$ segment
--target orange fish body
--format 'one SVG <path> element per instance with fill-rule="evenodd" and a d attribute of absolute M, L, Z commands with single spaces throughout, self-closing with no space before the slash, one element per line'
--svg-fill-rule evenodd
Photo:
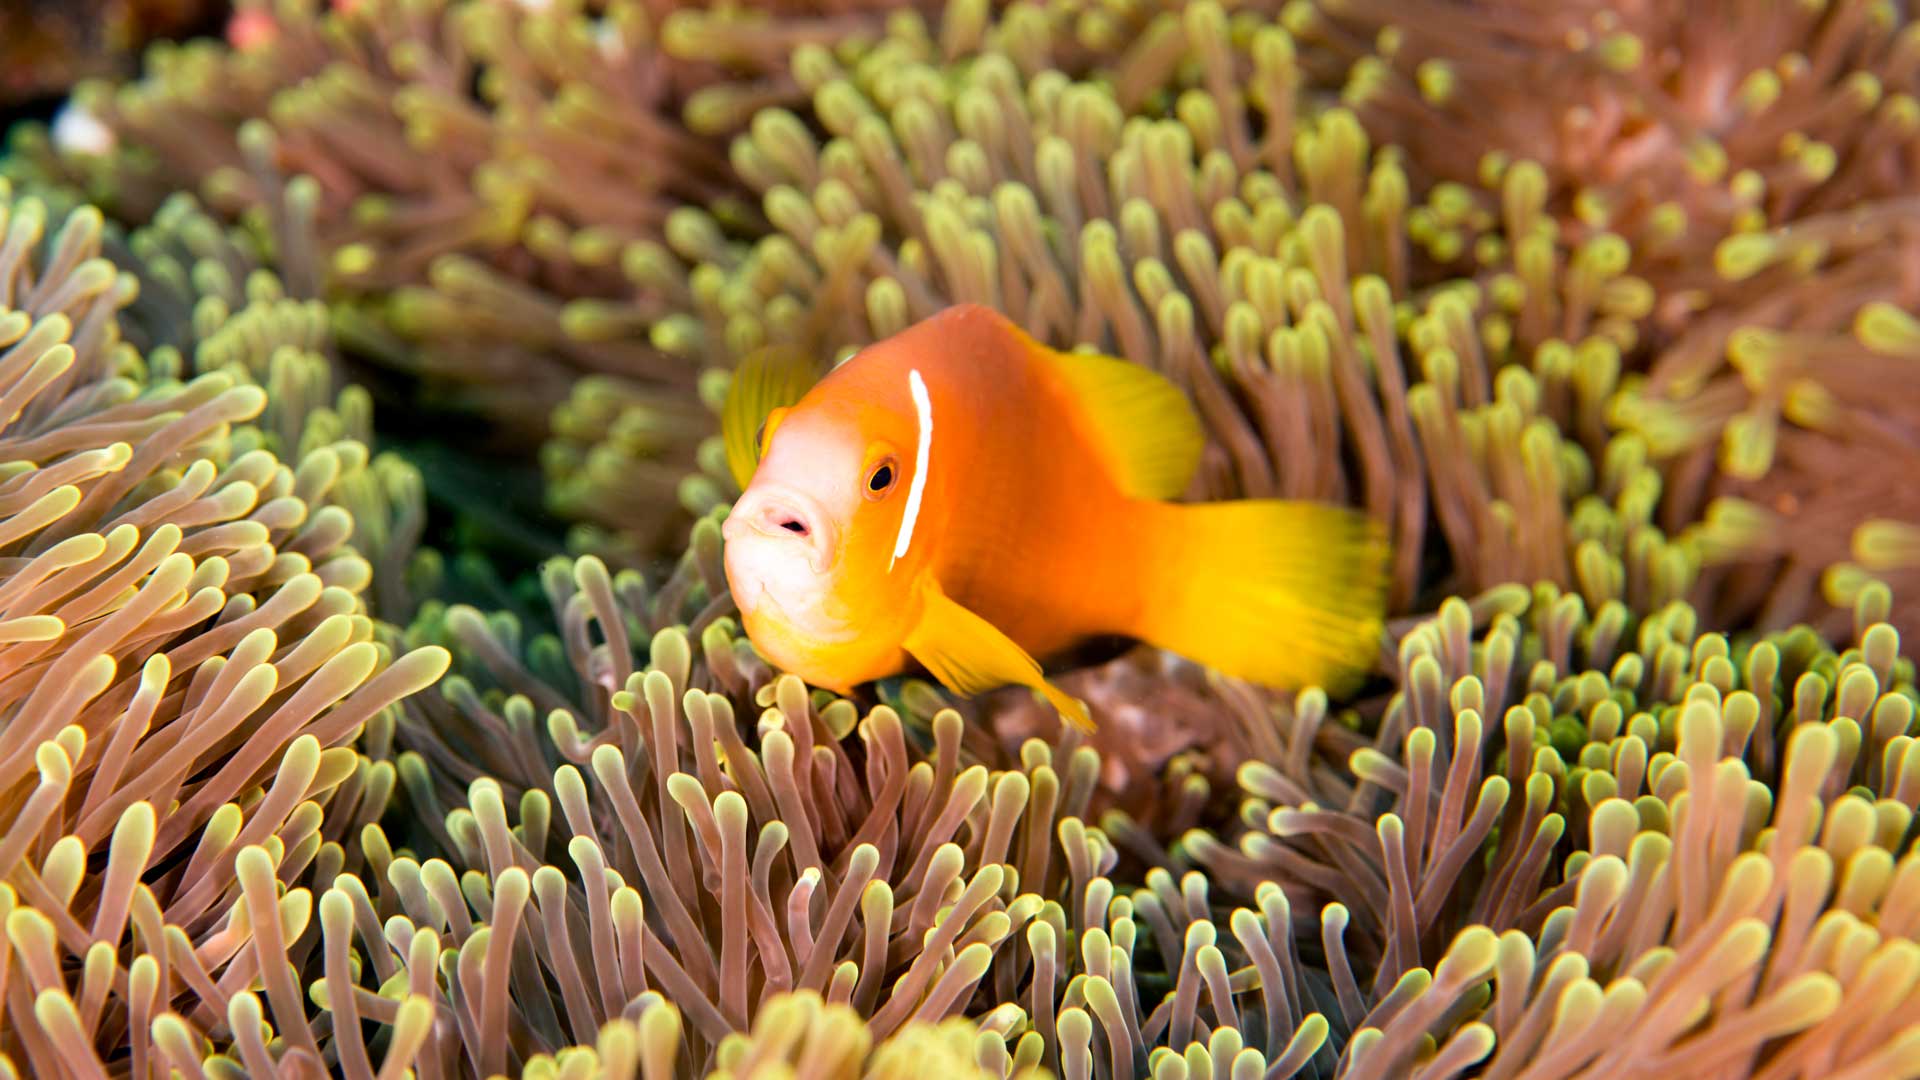
<path fill-rule="evenodd" d="M 969 305 L 949 309 L 855 355 L 789 404 L 767 410 L 762 454 L 725 525 L 727 572 L 749 638 L 771 664 L 837 692 L 920 665 L 961 694 L 1020 683 L 1043 693 L 1075 724 L 1089 725 L 1085 707 L 1047 683 L 1037 662 L 1096 635 L 1143 639 L 1240 677 L 1280 686 L 1326 681 L 1366 664 L 1377 645 L 1385 575 L 1385 544 L 1366 518 L 1341 508 L 1268 500 L 1190 505 L 1173 503 L 1197 467 L 1203 439 L 1197 419 L 1177 388 L 1149 370 L 1112 358 L 1049 350 L 990 309 Z"/>

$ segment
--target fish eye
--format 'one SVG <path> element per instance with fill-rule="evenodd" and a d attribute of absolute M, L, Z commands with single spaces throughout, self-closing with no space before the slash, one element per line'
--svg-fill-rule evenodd
<path fill-rule="evenodd" d="M 883 497 L 895 483 L 898 471 L 892 458 L 889 457 L 876 464 L 867 477 L 865 488 L 867 496 L 872 499 Z"/>

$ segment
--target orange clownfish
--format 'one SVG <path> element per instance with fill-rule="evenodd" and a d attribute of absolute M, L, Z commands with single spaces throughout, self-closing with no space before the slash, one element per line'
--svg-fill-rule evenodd
<path fill-rule="evenodd" d="M 1278 499 L 1176 504 L 1198 467 L 1204 443 L 1200 421 L 1182 392 L 1159 374 L 1120 359 L 1048 349 L 991 308 L 954 306 L 850 357 L 822 378 L 799 350 L 771 348 L 750 356 L 735 373 L 722 412 L 730 467 L 744 491 L 723 523 L 726 573 L 750 643 L 773 665 L 837 693 L 920 666 L 961 696 L 1017 683 L 1043 694 L 1074 726 L 1092 730 L 1088 708 L 1047 681 L 1039 662 L 1096 637 L 1133 637 L 1244 680 L 1286 688 L 1343 683 L 1366 669 L 1380 646 L 1387 582 L 1388 543 L 1376 521 L 1344 507 Z"/>

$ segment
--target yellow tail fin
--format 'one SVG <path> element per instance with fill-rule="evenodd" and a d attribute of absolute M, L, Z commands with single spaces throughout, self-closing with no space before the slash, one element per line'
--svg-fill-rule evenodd
<path fill-rule="evenodd" d="M 1388 584 L 1389 544 L 1381 524 L 1347 507 L 1279 500 L 1247 500 L 1208 504 L 1155 506 L 1152 567 L 1137 637 L 1237 678 L 1290 690 L 1317 684 L 1337 694 L 1351 688 L 1374 664 L 1380 647 Z"/>

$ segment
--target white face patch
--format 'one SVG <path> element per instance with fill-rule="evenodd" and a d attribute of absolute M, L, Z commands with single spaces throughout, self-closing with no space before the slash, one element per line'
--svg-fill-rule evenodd
<path fill-rule="evenodd" d="M 918 434 L 915 463 L 907 501 L 888 568 L 890 572 L 895 562 L 909 550 L 924 494 L 933 430 L 931 403 L 927 388 L 918 369 L 910 369 L 909 374 L 909 385 L 917 416 Z"/>

